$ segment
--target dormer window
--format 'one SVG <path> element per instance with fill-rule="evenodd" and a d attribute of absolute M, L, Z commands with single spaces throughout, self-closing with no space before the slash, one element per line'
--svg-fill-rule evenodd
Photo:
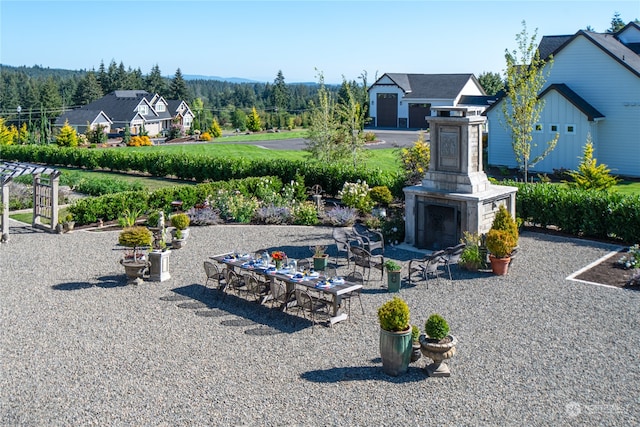
<path fill-rule="evenodd" d="M 146 115 L 148 114 L 148 110 L 147 105 L 140 105 L 138 108 L 138 112 L 142 115 Z"/>
<path fill-rule="evenodd" d="M 166 111 L 165 104 L 161 102 L 158 102 L 156 106 L 156 111 L 161 112 L 162 112 Z"/>

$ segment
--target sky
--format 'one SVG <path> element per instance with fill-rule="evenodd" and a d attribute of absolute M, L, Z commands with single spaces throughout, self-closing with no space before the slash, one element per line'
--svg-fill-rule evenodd
<path fill-rule="evenodd" d="M 132 69 L 140 69 L 146 76 L 156 64 L 164 76 L 173 77 L 178 67 L 182 74 L 242 78 L 272 83 L 281 70 L 287 83 L 318 81 L 320 73 L 327 84 L 340 83 L 343 79 L 356 80 L 365 73 L 369 85 L 385 73 L 418 73 L 422 74 L 503 72 L 505 67 L 504 52 L 516 49 L 515 37 L 523 28 L 523 20 L 531 37 L 537 32 L 537 42 L 544 35 L 572 34 L 589 26 L 600 33 L 607 30 L 615 13 L 626 23 L 640 18 L 640 1 L 592 1 L 588 0 L 552 1 L 458 1 L 454 0 L 374 1 L 283 1 L 151 0 L 105 1 L 71 0 L 62 1 L 0 0 L 0 64 L 14 66 L 34 66 L 78 70 L 97 70 L 102 62 L 107 67 L 113 61 Z"/>

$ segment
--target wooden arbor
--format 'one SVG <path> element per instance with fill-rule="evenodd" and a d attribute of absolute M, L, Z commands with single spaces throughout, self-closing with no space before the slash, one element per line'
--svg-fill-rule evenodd
<path fill-rule="evenodd" d="M 32 226 L 52 232 L 54 232 L 58 221 L 58 190 L 60 171 L 50 167 L 18 162 L 0 162 L 0 185 L 1 189 L 0 200 L 1 221 L 0 230 L 0 241 L 5 242 L 9 240 L 9 184 L 14 178 L 25 175 L 33 175 L 34 202 Z"/>

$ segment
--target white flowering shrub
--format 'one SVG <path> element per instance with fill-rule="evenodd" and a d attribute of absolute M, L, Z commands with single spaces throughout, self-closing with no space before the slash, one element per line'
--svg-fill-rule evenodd
<path fill-rule="evenodd" d="M 354 208 L 364 214 L 371 213 L 374 203 L 370 196 L 370 189 L 366 181 L 358 181 L 354 183 L 349 182 L 345 182 L 341 191 L 339 191 L 338 196 L 344 205 L 348 207 Z"/>

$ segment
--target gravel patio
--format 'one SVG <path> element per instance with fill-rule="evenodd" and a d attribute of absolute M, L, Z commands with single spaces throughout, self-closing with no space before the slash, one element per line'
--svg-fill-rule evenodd
<path fill-rule="evenodd" d="M 45 234 L 11 221 L 10 242 L 0 245 L 0 426 L 87 426 L 333 425 L 337 426 L 402 425 L 638 425 L 640 421 L 640 292 L 572 282 L 564 278 L 616 249 L 608 244 L 528 232 L 521 234 L 519 255 L 506 277 L 454 270 L 454 280 L 442 279 L 403 288 L 400 294 L 410 306 L 412 322 L 422 328 L 427 317 L 436 311 L 446 318 L 459 341 L 458 352 L 451 362 L 451 378 L 428 378 L 424 372 L 425 358 L 411 365 L 407 374 L 396 378 L 384 375 L 379 358 L 377 308 L 391 296 L 379 282 L 366 284 L 362 297 L 365 315 L 355 301 L 351 320 L 330 327 L 314 327 L 301 317 L 229 296 L 222 305 L 215 291 L 202 291 L 205 278 L 203 263 L 209 256 L 236 249 L 249 252 L 262 248 L 279 248 L 291 255 L 310 257 L 309 245 L 324 242 L 333 246 L 330 227 L 228 225 L 192 228 L 186 247 L 171 253 L 169 281 L 126 285 L 115 231 L 94 232 L 78 231 L 63 235 Z M 389 247 L 386 256 L 403 262 L 418 254 Z"/>

